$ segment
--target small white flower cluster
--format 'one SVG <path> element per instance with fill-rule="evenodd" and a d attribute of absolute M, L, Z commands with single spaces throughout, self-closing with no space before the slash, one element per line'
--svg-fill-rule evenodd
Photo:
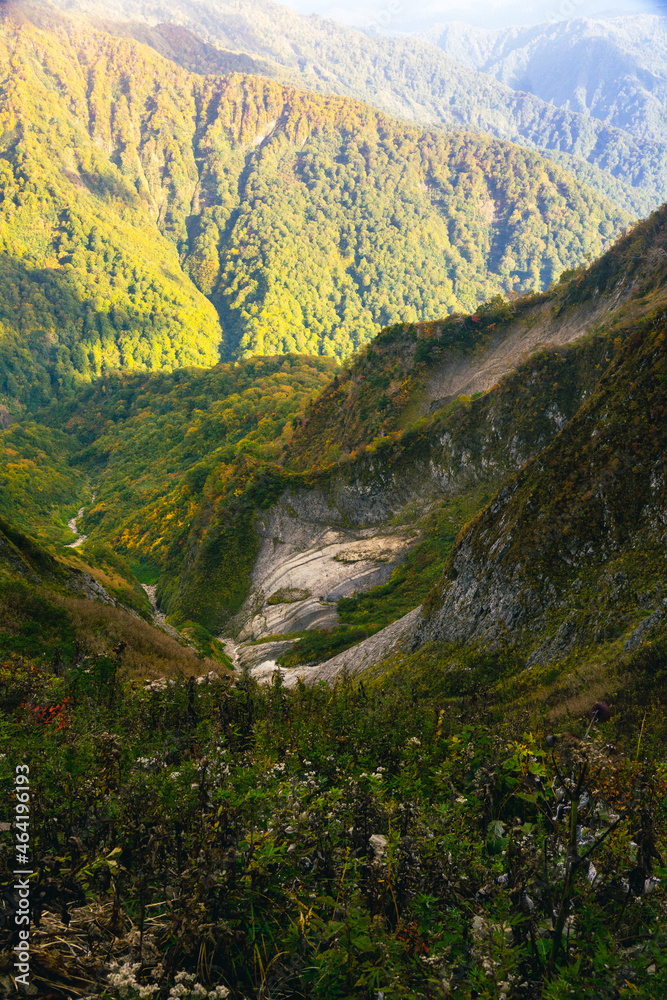
<path fill-rule="evenodd" d="M 138 757 L 135 762 L 136 766 L 142 769 L 151 769 L 157 766 L 164 766 L 158 758 L 154 757 Z"/>
<path fill-rule="evenodd" d="M 196 1000 L 224 1000 L 229 995 L 229 991 L 226 987 L 221 985 L 209 989 L 200 983 L 195 981 L 195 975 L 182 971 L 175 976 L 175 984 L 171 989 L 169 995 L 170 1000 L 180 1000 L 181 997 L 192 997 Z"/>
<path fill-rule="evenodd" d="M 217 745 L 214 752 L 211 757 L 208 763 L 208 770 L 209 780 L 215 788 L 223 777 L 229 776 L 230 772 L 230 766 L 223 761 L 227 754 L 227 750 Z"/>
<path fill-rule="evenodd" d="M 167 680 L 165 677 L 152 681 L 147 677 L 144 682 L 145 684 L 144 691 L 147 692 L 153 691 L 158 692 L 162 692 L 166 690 L 168 686 L 174 686 L 174 679 Z"/>
<path fill-rule="evenodd" d="M 117 990 L 121 997 L 128 997 L 136 993 L 142 1000 L 146 1000 L 151 997 L 158 991 L 159 987 L 153 984 L 149 985 L 140 985 L 136 979 L 136 974 L 140 967 L 140 963 L 132 964 L 131 962 L 127 962 L 122 965 L 116 963 L 115 967 L 116 971 L 109 976 L 109 985 Z"/>

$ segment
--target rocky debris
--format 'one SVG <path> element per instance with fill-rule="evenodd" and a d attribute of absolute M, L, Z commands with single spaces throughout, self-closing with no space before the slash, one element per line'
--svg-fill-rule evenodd
<path fill-rule="evenodd" d="M 338 622 L 338 616 L 335 604 L 313 598 L 309 598 L 299 603 L 262 606 L 260 612 L 252 617 L 240 634 L 240 638 L 253 640 L 266 636 L 296 632 L 312 628 L 328 629 L 334 627 Z"/>
<path fill-rule="evenodd" d="M 197 685 L 210 684 L 216 681 L 220 680 L 220 675 L 216 671 L 211 670 L 207 674 L 199 676 L 195 678 L 195 682 Z"/>
<path fill-rule="evenodd" d="M 223 644 L 225 654 L 228 656 L 232 664 L 232 669 L 236 670 L 239 666 L 238 650 L 238 646 L 234 640 L 220 636 L 217 640 Z"/>
<path fill-rule="evenodd" d="M 664 613 L 662 609 L 657 609 L 654 613 L 645 618 L 626 640 L 623 647 L 625 651 L 633 651 L 639 647 L 659 625 L 664 617 Z"/>
<path fill-rule="evenodd" d="M 271 670 L 275 669 L 277 659 L 284 653 L 292 648 L 299 639 L 287 639 L 257 643 L 238 646 L 238 662 L 241 667 L 249 667 L 254 677 L 265 672 L 266 665 L 271 665 Z"/>
<path fill-rule="evenodd" d="M 284 669 L 279 667 L 276 660 L 264 660 L 252 669 L 251 674 L 256 681 L 261 684 L 268 684 L 272 683 L 275 677 L 279 676 L 284 679 L 285 675 Z M 285 686 L 292 687 L 291 683 Z"/>
<path fill-rule="evenodd" d="M 551 302 L 541 303 L 534 307 L 529 316 L 523 314 L 520 322 L 510 322 L 502 326 L 502 331 L 494 336 L 483 353 L 465 354 L 452 350 L 442 362 L 430 371 L 426 384 L 423 412 L 431 413 L 463 394 L 470 395 L 489 390 L 505 375 L 526 360 L 534 352 L 567 345 L 579 339 L 594 325 L 598 323 L 618 303 L 608 300 L 582 303 L 565 317 L 554 315 Z M 558 427 L 563 426 L 565 419 L 559 414 L 553 414 Z"/>
<path fill-rule="evenodd" d="M 76 515 L 68 521 L 68 528 L 77 537 L 75 541 L 67 545 L 66 547 L 76 548 L 83 544 L 87 539 L 88 536 L 80 534 L 78 530 L 77 523 L 84 515 L 85 507 L 81 506 Z M 94 491 L 91 496 L 91 505 L 94 504 L 97 495 Z"/>
<path fill-rule="evenodd" d="M 309 591 L 299 588 L 291 588 L 281 588 L 269 597 L 267 603 L 269 605 L 289 604 L 303 601 L 312 596 Z"/>
<path fill-rule="evenodd" d="M 153 625 L 161 629 L 179 642 L 183 642 L 183 636 L 172 626 L 167 623 L 165 614 L 158 608 L 156 601 L 156 596 L 157 584 L 146 585 L 142 583 L 142 587 L 147 595 L 153 610 Z"/>
<path fill-rule="evenodd" d="M 174 686 L 176 682 L 173 678 L 169 679 L 162 677 L 154 679 L 145 678 L 144 683 L 144 692 L 163 692 L 169 688 Z M 219 674 L 212 670 L 203 675 L 197 676 L 194 679 L 195 684 L 200 685 L 215 683 L 221 679 Z"/>
<path fill-rule="evenodd" d="M 76 536 L 76 540 L 72 543 L 69 543 L 66 547 L 75 548 L 80 546 L 83 542 L 87 540 L 87 536 L 79 533 L 77 526 L 77 521 L 82 518 L 86 507 L 82 506 L 75 517 L 71 518 L 68 522 L 68 529 Z"/>
<path fill-rule="evenodd" d="M 78 574 L 80 586 L 86 598 L 99 601 L 107 605 L 116 606 L 120 606 L 118 601 L 111 597 L 103 586 L 88 573 L 82 572 Z"/>
<path fill-rule="evenodd" d="M 367 561 L 387 563 L 394 562 L 405 553 L 406 545 L 416 542 L 416 538 L 406 538 L 402 535 L 397 536 L 385 535 L 380 535 L 369 538 L 364 538 L 345 546 L 334 557 L 335 561 L 345 564 L 353 564 Z"/>
<path fill-rule="evenodd" d="M 176 682 L 172 679 L 168 679 L 164 677 L 154 679 L 146 678 L 144 682 L 144 691 L 149 692 L 151 691 L 160 692 L 166 691 L 169 686 L 173 686 Z"/>
<path fill-rule="evenodd" d="M 379 834 L 373 834 L 369 836 L 369 844 L 374 856 L 374 860 L 378 862 L 382 861 L 383 857 L 387 850 L 388 840 L 386 836 Z"/>
<path fill-rule="evenodd" d="M 530 667 L 536 664 L 545 664 L 560 656 L 564 655 L 577 639 L 577 624 L 573 613 L 561 624 L 553 637 L 542 644 L 532 653 L 526 662 L 526 666 Z"/>
<path fill-rule="evenodd" d="M 261 545 L 252 575 L 252 590 L 239 617 L 239 638 L 245 641 L 312 628 L 332 628 L 338 620 L 335 604 L 339 598 L 361 592 L 388 581 L 393 570 L 419 538 L 418 532 L 402 528 L 390 531 L 373 526 L 351 528 L 340 524 L 352 513 L 361 525 L 377 516 L 388 517 L 387 506 L 380 502 L 376 511 L 365 490 L 346 491 L 334 501 L 320 490 L 288 492 L 258 523 Z M 347 516 L 341 515 L 341 505 Z"/>
<path fill-rule="evenodd" d="M 398 620 L 362 642 L 318 665 L 301 666 L 281 671 L 284 687 L 295 687 L 300 679 L 307 683 L 312 683 L 322 680 L 329 682 L 344 673 L 358 674 L 374 666 L 392 654 L 407 648 L 413 637 L 415 624 L 422 610 L 421 605 Z M 269 675 L 268 665 L 264 663 L 261 679 L 254 669 L 252 674 L 262 680 L 270 680 L 276 668 L 275 663 Z"/>

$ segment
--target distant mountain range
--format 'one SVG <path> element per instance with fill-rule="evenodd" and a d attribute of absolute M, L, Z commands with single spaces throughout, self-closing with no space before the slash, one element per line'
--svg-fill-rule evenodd
<path fill-rule="evenodd" d="M 0 388 L 8 409 L 32 408 L 110 370 L 144 370 L 214 364 L 218 359 L 294 352 L 344 358 L 373 338 L 384 324 L 436 318 L 456 310 L 470 311 L 497 294 L 514 295 L 545 287 L 567 270 L 602 252 L 630 218 L 539 154 L 483 135 L 416 128 L 351 99 L 303 93 L 291 86 L 237 72 L 206 76 L 189 72 L 145 46 L 51 12 L 37 11 L 33 20 L 10 15 L 0 30 L 0 63 L 8 81 L 0 105 L 4 117 L 0 217 L 0 321 L 2 325 Z"/>
<path fill-rule="evenodd" d="M 667 19 L 662 16 L 641 15 L 598 21 L 582 18 L 536 26 L 526 26 L 490 31 L 460 23 L 439 25 L 430 30 L 427 37 L 451 57 L 467 67 L 492 76 L 501 83 L 515 90 L 528 92 L 557 107 L 590 116 L 606 124 L 626 131 L 640 140 L 663 142 L 667 139 Z"/>
<path fill-rule="evenodd" d="M 219 72 L 231 69 L 260 73 L 310 90 L 356 97 L 392 114 L 431 126 L 479 131 L 542 151 L 637 218 L 667 199 L 667 144 L 664 125 L 664 19 L 633 17 L 607 23 L 577 20 L 550 26 L 489 32 L 455 24 L 429 32 L 429 39 L 373 37 L 317 16 L 304 17 L 270 0 L 147 2 L 143 0 L 61 0 L 62 9 L 86 13 L 105 22 L 107 29 L 139 38 L 195 72 Z"/>

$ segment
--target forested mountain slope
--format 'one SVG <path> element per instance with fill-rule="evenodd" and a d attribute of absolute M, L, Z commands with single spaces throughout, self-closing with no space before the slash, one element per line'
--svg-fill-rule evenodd
<path fill-rule="evenodd" d="M 551 303 L 538 300 L 515 307 L 495 306 L 476 319 L 389 328 L 352 367 L 336 374 L 329 359 L 267 358 L 201 371 L 114 375 L 37 415 L 38 423 L 21 422 L 0 433 L 0 475 L 5 516 L 62 550 L 72 537 L 64 525 L 80 505 L 86 509 L 78 528 L 89 537 L 80 550 L 84 559 L 100 544 L 124 557 L 143 581 L 157 582 L 161 605 L 181 624 L 200 622 L 210 629 L 240 630 L 264 603 L 281 605 L 276 593 L 286 589 L 304 604 L 274 609 L 270 616 L 277 625 L 286 610 L 316 623 L 338 617 L 320 606 L 322 581 L 291 578 L 271 586 L 269 579 L 285 560 L 317 569 L 316 550 L 327 546 L 342 597 L 387 579 L 417 540 L 424 542 L 413 567 L 399 587 L 397 609 L 408 610 L 426 596 L 424 581 L 431 578 L 463 521 L 469 519 L 505 478 L 548 442 L 591 390 L 615 350 L 607 316 L 591 311 L 586 303 L 563 321 L 550 319 Z M 438 397 L 448 373 L 458 378 L 466 365 L 483 379 L 490 393 L 443 400 Z M 496 385 L 500 373 L 486 362 L 503 351 L 506 378 Z M 266 545 L 271 553 L 266 568 L 251 586 Z M 599 332 L 581 346 L 568 344 L 595 327 Z M 525 355 L 552 346 L 538 361 L 524 362 Z M 392 518 L 402 510 L 403 527 L 391 527 Z"/>
<path fill-rule="evenodd" d="M 222 673 L 228 662 L 220 645 L 201 629 L 186 629 L 187 635 L 155 627 L 148 598 L 122 558 L 104 547 L 90 547 L 84 560 L 77 550 L 61 550 L 57 555 L 0 515 L 0 647 L 3 656 L 13 660 L 26 657 L 51 664 L 56 673 L 66 664 L 81 678 L 97 660 L 99 684 L 113 683 L 121 662 L 135 676 L 160 678 L 175 673 L 201 674 L 213 669 Z"/>
<path fill-rule="evenodd" d="M 139 190 L 109 158 L 109 151 L 94 133 L 94 115 L 87 105 L 87 81 L 73 71 L 74 60 L 56 37 L 38 32 L 28 23 L 16 25 L 6 20 L 0 31 L 0 59 L 6 79 L 1 99 L 0 212 L 0 391 L 10 408 L 39 405 L 59 391 L 71 391 L 80 381 L 109 368 L 138 368 L 216 363 L 221 334 L 216 311 L 182 272 L 176 247 L 156 227 L 147 190 Z"/>
<path fill-rule="evenodd" d="M 576 109 L 560 108 L 525 90 L 518 91 L 451 58 L 436 46 L 418 39 L 374 37 L 317 16 L 304 17 L 270 0 L 242 0 L 232 3 L 217 0 L 174 4 L 169 0 L 148 4 L 140 0 L 120 0 L 106 5 L 94 0 L 60 0 L 65 9 L 86 12 L 108 24 L 109 20 L 136 22 L 109 29 L 132 34 L 164 51 L 166 43 L 171 58 L 182 59 L 189 69 L 199 64 L 199 72 L 219 72 L 219 57 L 184 33 L 174 45 L 174 30 L 186 28 L 223 52 L 222 63 L 226 68 L 248 68 L 228 63 L 241 56 L 259 61 L 262 71 L 284 78 L 304 89 L 352 96 L 406 119 L 452 129 L 469 129 L 519 143 L 564 159 L 564 166 L 635 216 L 643 215 L 667 198 L 665 136 L 652 136 L 650 129 L 639 136 L 621 126 L 602 122 Z"/>
<path fill-rule="evenodd" d="M 35 406 L 111 369 L 142 370 L 212 364 L 220 357 L 299 352 L 345 358 L 391 321 L 436 318 L 456 309 L 471 310 L 498 291 L 518 293 L 549 284 L 563 270 L 599 253 L 628 218 L 535 152 L 478 135 L 429 133 L 410 128 L 352 100 L 305 94 L 257 76 L 194 76 L 144 47 L 53 15 L 43 27 L 10 13 L 0 29 L 0 59 L 8 80 L 1 100 L 3 124 L 0 287 L 2 291 L 0 389 L 9 410 Z"/>
<path fill-rule="evenodd" d="M 634 329 L 596 388 L 555 441 L 504 487 L 459 540 L 448 561 L 442 583 L 433 594 L 417 631 L 417 642 L 433 639 L 446 643 L 491 643 L 503 635 L 528 655 L 528 665 L 561 659 L 574 649 L 612 642 L 625 635 L 624 650 L 631 651 L 664 630 L 667 583 L 664 558 L 667 524 L 667 492 L 665 474 L 667 391 L 666 323 L 663 297 Z M 665 251 L 664 228 L 654 246 Z"/>
<path fill-rule="evenodd" d="M 664 305 L 664 210 L 636 228 L 590 268 L 576 272 L 550 292 L 508 304 L 498 298 L 470 316 L 456 315 L 435 323 L 401 324 L 388 328 L 346 367 L 336 369 L 328 359 L 284 358 L 251 359 L 240 365 L 170 373 L 110 375 L 74 398 L 37 414 L 40 424 L 11 426 L 3 432 L 5 513 L 9 519 L 36 518 L 45 539 L 62 545 L 67 520 L 81 504 L 86 508 L 80 527 L 92 544 L 105 544 L 124 557 L 144 581 L 157 582 L 159 601 L 176 623 L 198 622 L 210 630 L 259 637 L 349 624 L 352 630 L 310 647 L 302 634 L 298 648 L 300 658 L 317 659 L 391 622 L 426 598 L 460 527 L 528 460 L 536 457 L 572 420 L 633 332 Z M 336 602 L 384 586 L 337 611 Z M 45 495 L 36 488 L 48 480 L 54 485 Z M 18 496 L 23 489 L 29 502 L 24 513 Z"/>
<path fill-rule="evenodd" d="M 62 657 L 93 655 L 111 656 L 118 643 L 125 643 L 124 665 L 132 671 L 158 677 L 178 671 L 201 674 L 212 667 L 201 662 L 201 654 L 226 663 L 220 647 L 193 616 L 181 616 L 182 635 L 155 629 L 149 600 L 139 583 L 155 584 L 167 551 L 182 552 L 183 524 L 188 525 L 202 500 L 209 506 L 216 488 L 232 504 L 258 467 L 269 466 L 279 456 L 292 419 L 299 420 L 307 400 L 326 386 L 336 366 L 331 358 L 292 358 L 256 359 L 241 364 L 146 374 L 119 373 L 80 391 L 71 402 L 47 409 L 37 420 L 21 420 L 0 431 L 0 646 L 6 650 L 51 658 L 60 645 Z M 243 570 L 227 557 L 228 599 L 247 585 Z M 75 540 L 71 521 L 78 514 L 77 529 L 88 534 Z M 239 557 L 252 564 L 253 546 Z"/>
<path fill-rule="evenodd" d="M 530 93 L 555 106 L 591 116 L 607 124 L 627 131 L 638 139 L 664 142 L 667 137 L 667 115 L 665 111 L 667 96 L 667 20 L 658 14 L 619 17 L 603 21 L 580 18 L 533 26 L 519 26 L 496 30 L 487 30 L 460 23 L 444 24 L 429 30 L 428 37 L 456 61 L 491 76 L 516 90 Z"/>

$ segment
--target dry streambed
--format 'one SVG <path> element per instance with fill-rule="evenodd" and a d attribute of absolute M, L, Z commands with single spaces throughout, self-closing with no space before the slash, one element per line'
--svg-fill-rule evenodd
<path fill-rule="evenodd" d="M 78 513 L 68 521 L 68 529 L 76 536 L 77 536 L 75 541 L 67 545 L 66 547 L 77 548 L 86 541 L 88 536 L 80 533 L 77 526 L 77 522 L 84 516 L 85 508 L 83 505 L 78 511 Z M 97 493 L 92 493 L 90 502 L 91 506 L 94 504 Z"/>

